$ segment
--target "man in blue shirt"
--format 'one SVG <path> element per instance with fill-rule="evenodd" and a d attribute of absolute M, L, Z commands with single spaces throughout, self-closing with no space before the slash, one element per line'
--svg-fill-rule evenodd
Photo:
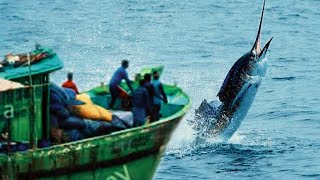
<path fill-rule="evenodd" d="M 164 101 L 164 103 L 168 103 L 167 97 L 164 91 L 162 84 L 159 79 L 159 74 L 156 70 L 153 74 L 153 79 L 151 83 L 152 84 L 154 88 L 153 89 L 154 93 L 153 100 L 153 117 L 152 121 L 156 121 L 160 119 L 161 102 Z"/>
<path fill-rule="evenodd" d="M 120 95 L 119 85 L 123 79 L 125 80 L 130 90 L 133 91 L 133 89 L 131 85 L 131 83 L 128 77 L 128 74 L 126 70 L 129 66 L 129 62 L 127 60 L 123 60 L 122 63 L 121 67 L 118 68 L 113 75 L 109 83 L 110 92 L 111 96 L 111 101 L 109 105 L 109 107 L 111 110 L 113 106 L 117 97 Z"/>
<path fill-rule="evenodd" d="M 156 112 L 153 111 L 155 110 L 154 101 L 155 91 L 154 86 L 155 85 L 151 84 L 151 79 L 152 77 L 150 73 L 148 73 L 144 75 L 144 77 L 145 85 L 144 85 L 148 92 L 150 104 L 150 111 L 146 113 L 149 115 L 150 115 L 150 122 L 152 122 L 156 120 Z"/>
<path fill-rule="evenodd" d="M 150 111 L 150 105 L 149 96 L 147 90 L 144 85 L 145 85 L 145 81 L 140 79 L 139 86 L 132 94 L 132 110 L 133 116 L 134 126 L 139 126 L 145 124 L 147 115 L 147 112 Z"/>

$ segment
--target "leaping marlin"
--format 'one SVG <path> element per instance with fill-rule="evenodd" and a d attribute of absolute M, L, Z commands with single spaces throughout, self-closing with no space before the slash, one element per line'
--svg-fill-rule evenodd
<path fill-rule="evenodd" d="M 267 61 L 266 56 L 268 48 L 272 40 L 272 38 L 267 42 L 265 46 L 261 49 L 260 37 L 262 24 L 264 13 L 265 2 L 264 0 L 258 32 L 255 42 L 251 50 L 238 59 L 229 71 L 225 79 L 217 96 L 220 101 L 218 106 L 215 108 L 213 104 L 218 104 L 216 102 L 207 103 L 206 99 L 196 111 L 196 117 L 205 117 L 206 121 L 209 119 L 215 119 L 205 123 L 199 122 L 206 125 L 206 134 L 212 137 L 218 137 L 224 141 L 228 140 L 236 131 L 245 117 L 252 103 L 264 76 L 265 76 L 267 67 Z M 205 119 L 201 118 L 201 122 Z"/>

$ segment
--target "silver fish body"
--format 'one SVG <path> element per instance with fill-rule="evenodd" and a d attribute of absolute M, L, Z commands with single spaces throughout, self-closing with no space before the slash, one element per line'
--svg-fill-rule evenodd
<path fill-rule="evenodd" d="M 217 137 L 224 141 L 228 140 L 236 131 L 239 127 L 246 116 L 252 104 L 264 76 L 265 76 L 267 68 L 267 59 L 266 57 L 267 51 L 272 40 L 272 37 L 261 50 L 260 45 L 260 37 L 262 22 L 263 19 L 265 2 L 264 1 L 258 32 L 255 43 L 250 51 L 237 60 L 228 73 L 223 83 L 217 96 L 220 102 L 218 107 L 213 107 L 211 103 L 203 102 L 196 111 L 196 115 L 199 117 L 201 116 L 205 119 L 210 119 L 210 123 L 207 123 L 206 134 L 210 136 Z M 204 110 L 212 109 L 212 111 L 204 112 Z"/>

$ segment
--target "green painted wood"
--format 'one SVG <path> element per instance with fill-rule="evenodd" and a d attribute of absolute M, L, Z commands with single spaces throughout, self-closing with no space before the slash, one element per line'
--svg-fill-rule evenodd
<path fill-rule="evenodd" d="M 41 53 L 46 52 L 50 55 L 39 62 L 31 65 L 31 74 L 32 76 L 45 73 L 47 74 L 62 68 L 63 64 L 58 55 L 54 53 L 52 49 L 48 48 L 43 48 L 41 49 L 32 51 L 30 54 L 37 54 Z M 29 75 L 29 70 L 28 66 L 22 66 L 20 67 L 15 68 L 9 67 L 5 68 L 3 72 L 0 72 L 0 78 L 11 80 L 21 78 L 28 77 Z"/>
<path fill-rule="evenodd" d="M 165 85 L 166 90 L 171 91 L 168 95 L 170 103 L 163 106 L 162 111 L 164 118 L 156 122 L 142 126 L 112 133 L 112 134 L 86 139 L 80 141 L 62 144 L 43 149 L 31 150 L 24 152 L 13 153 L 8 155 L 0 155 L 0 170 L 3 177 L 18 179 L 76 179 L 85 177 L 91 179 L 135 179 L 139 180 L 144 179 L 152 179 L 154 173 L 173 131 L 186 113 L 190 106 L 190 101 L 188 97 L 180 88 L 173 86 Z M 89 91 L 91 98 L 103 98 L 108 95 L 93 95 L 93 91 Z"/>
<path fill-rule="evenodd" d="M 170 138 L 172 133 L 187 110 L 188 106 L 171 117 L 157 122 L 139 127 L 113 133 L 113 134 L 87 139 L 80 141 L 54 146 L 48 148 L 36 150 L 32 150 L 22 153 L 15 153 L 8 155 L 0 155 L 1 172 L 4 176 L 13 177 L 21 179 L 30 178 L 71 178 L 76 178 L 81 176 L 96 177 L 105 176 L 106 178 L 126 167 L 130 173 L 131 179 L 152 179 L 153 174 L 160 160 L 160 157 L 166 146 Z"/>
<path fill-rule="evenodd" d="M 83 179 L 104 179 L 108 180 L 127 179 L 133 180 L 152 179 L 167 144 L 174 130 L 183 117 L 186 113 L 190 106 L 190 99 L 181 89 L 175 86 L 167 85 L 163 85 L 168 97 L 170 103 L 163 105 L 161 112 L 164 118 L 156 122 L 142 126 L 112 133 L 110 134 L 68 143 L 52 146 L 47 148 L 30 150 L 23 152 L 18 152 L 6 154 L 0 154 L 0 179 L 72 179 L 76 180 Z M 35 89 L 35 100 L 37 131 L 37 138 L 47 138 L 49 126 L 48 125 L 49 114 L 48 110 L 49 98 L 48 86 L 46 85 L 49 80 L 49 73 L 55 70 L 62 68 L 62 64 L 57 55 L 50 50 L 53 55 L 38 63 L 32 66 L 32 80 L 36 86 Z M 16 91 L 1 92 L 0 96 L 1 100 L 0 107 L 0 111 L 4 109 L 4 104 L 11 103 L 17 108 L 14 112 L 19 112 L 16 117 L 12 120 L 12 140 L 21 141 L 29 140 L 30 129 L 28 129 L 30 121 L 28 109 L 30 101 L 27 90 L 18 90 Z M 5 72 L 0 72 L 0 77 L 16 81 L 26 85 L 29 83 L 28 77 L 29 72 L 26 66 L 14 69 L 6 69 Z M 101 86 L 87 92 L 94 102 L 102 106 L 107 107 L 107 102 L 110 95 L 106 86 Z M 141 71 L 141 74 L 153 72 L 155 70 L 162 72 L 163 66 L 151 68 L 146 68 Z M 0 128 L 6 126 L 0 115 Z M 124 89 L 128 89 L 125 83 L 121 84 Z M 134 82 L 134 86 L 137 87 L 137 82 Z M 32 53 L 39 53 L 35 51 Z"/>
<path fill-rule="evenodd" d="M 49 84 L 49 74 L 52 72 L 62 68 L 63 64 L 58 55 L 53 52 L 52 49 L 46 48 L 42 48 L 29 53 L 32 54 L 38 54 L 46 52 L 49 56 L 36 63 L 31 65 L 31 77 L 33 84 L 35 106 L 33 107 L 35 111 L 34 115 L 35 123 L 35 131 L 33 136 L 35 141 L 42 139 L 48 139 L 49 135 Z M 31 126 L 30 117 L 31 114 L 30 109 L 30 105 L 31 99 L 29 89 L 23 89 L 12 91 L 0 92 L 0 132 L 4 131 L 6 119 L 1 112 L 4 112 L 7 105 L 12 105 L 15 109 L 15 117 L 11 121 L 12 124 L 11 129 L 12 141 L 30 141 Z M 0 74 L 0 78 L 2 78 L 21 83 L 22 84 L 28 86 L 30 85 L 30 71 L 28 66 L 21 66 L 15 68 L 8 66 Z"/>

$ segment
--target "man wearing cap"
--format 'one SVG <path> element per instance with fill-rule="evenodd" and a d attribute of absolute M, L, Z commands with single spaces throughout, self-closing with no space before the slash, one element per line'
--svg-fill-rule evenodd
<path fill-rule="evenodd" d="M 119 85 L 123 79 L 125 80 L 128 86 L 132 93 L 133 89 L 131 83 L 128 77 L 128 74 L 126 70 L 129 66 L 129 61 L 127 60 L 123 60 L 121 64 L 121 67 L 118 68 L 113 75 L 109 83 L 110 92 L 111 96 L 111 101 L 109 105 L 109 108 L 112 108 L 114 104 L 116 99 L 120 94 Z"/>

